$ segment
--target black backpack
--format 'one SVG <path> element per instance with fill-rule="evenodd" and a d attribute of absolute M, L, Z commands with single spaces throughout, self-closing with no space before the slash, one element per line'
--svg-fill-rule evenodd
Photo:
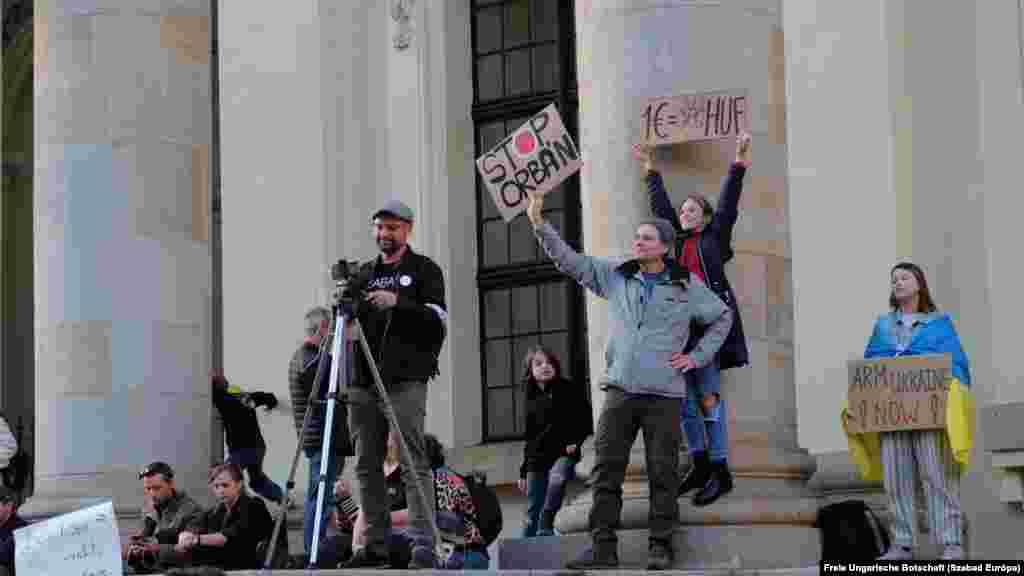
<path fill-rule="evenodd" d="M 500 535 L 503 525 L 502 511 L 498 497 L 492 488 L 487 486 L 482 474 L 474 473 L 466 476 L 458 475 L 463 479 L 476 507 L 477 525 L 484 540 L 484 545 L 488 546 Z"/>
<path fill-rule="evenodd" d="M 873 560 L 886 553 L 890 546 L 888 531 L 865 502 L 858 500 L 848 500 L 827 505 L 819 509 L 815 523 L 821 534 L 821 561 L 864 561 Z"/>

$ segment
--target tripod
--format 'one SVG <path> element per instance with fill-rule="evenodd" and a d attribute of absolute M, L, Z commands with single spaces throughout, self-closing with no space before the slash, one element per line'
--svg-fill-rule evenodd
<path fill-rule="evenodd" d="M 403 463 L 410 472 L 415 469 L 404 435 L 401 431 L 391 402 L 368 344 L 363 335 L 362 326 L 355 314 L 355 302 L 347 295 L 348 281 L 343 279 L 336 282 L 337 288 L 333 297 L 334 330 L 331 335 L 333 360 L 331 366 L 320 465 L 313 533 L 308 568 L 315 568 L 318 557 L 320 528 L 326 489 L 328 463 L 333 437 L 333 427 L 336 403 L 346 401 L 349 378 L 349 357 L 350 351 L 346 342 L 347 327 L 352 341 L 358 341 L 371 372 L 377 393 L 383 401 L 387 417 L 392 428 L 396 431 Z M 328 338 L 320 342 L 319 361 L 314 382 L 303 420 L 302 428 L 286 486 L 286 495 L 274 527 L 271 542 L 276 544 L 291 499 L 298 462 L 311 421 L 311 410 L 319 401 L 319 390 L 322 371 L 327 360 L 325 354 Z M 446 560 L 453 553 L 453 546 L 443 541 L 433 513 L 427 515 L 435 543 L 435 556 Z M 270 545 L 264 565 L 264 571 L 271 568 L 277 545 Z M 417 481 L 415 485 L 421 503 L 426 501 L 422 485 Z M 339 381 L 345 388 L 339 398 Z"/>

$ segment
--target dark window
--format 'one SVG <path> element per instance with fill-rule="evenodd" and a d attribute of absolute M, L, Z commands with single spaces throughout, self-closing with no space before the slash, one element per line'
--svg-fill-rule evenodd
<path fill-rule="evenodd" d="M 525 214 L 505 224 L 481 179 L 477 177 L 478 283 L 481 305 L 481 346 L 485 442 L 520 438 L 524 431 L 524 398 L 521 382 L 523 356 L 532 344 L 549 346 L 560 358 L 566 378 L 587 379 L 587 353 L 582 292 L 576 284 L 557 271 L 539 247 Z M 570 0 L 472 0 L 475 146 L 477 156 L 489 150 L 533 114 L 555 102 L 568 129 L 579 145 L 576 117 L 578 108 L 575 71 L 574 2 Z M 577 250 L 581 245 L 579 178 L 574 175 L 547 195 L 544 215 Z"/>

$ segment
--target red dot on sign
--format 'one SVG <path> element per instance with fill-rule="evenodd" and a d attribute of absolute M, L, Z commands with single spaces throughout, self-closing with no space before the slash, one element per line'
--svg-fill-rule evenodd
<path fill-rule="evenodd" d="M 533 134 L 526 130 L 525 132 L 521 133 L 515 137 L 515 146 L 520 155 L 526 155 L 532 153 L 536 146 L 536 140 Z"/>

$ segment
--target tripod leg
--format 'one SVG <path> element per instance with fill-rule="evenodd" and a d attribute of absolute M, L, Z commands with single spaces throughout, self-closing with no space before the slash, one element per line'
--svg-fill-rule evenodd
<path fill-rule="evenodd" d="M 342 372 L 347 372 L 347 362 L 345 340 L 345 317 L 341 314 L 337 314 L 336 318 L 331 370 L 327 400 L 326 414 L 323 437 L 314 523 L 313 537 L 310 547 L 309 568 L 315 567 L 319 553 L 319 543 L 322 525 L 325 493 L 332 448 L 334 416 L 337 403 L 339 378 Z M 347 373 L 343 377 L 347 380 Z"/>
<path fill-rule="evenodd" d="M 304 415 L 296 450 L 294 454 L 285 488 L 285 495 L 275 523 L 267 553 L 264 564 L 264 569 L 269 570 L 272 566 L 277 549 L 277 543 L 286 518 L 287 512 L 294 497 L 295 484 L 294 479 L 297 472 L 299 460 L 302 453 L 306 437 L 310 432 L 313 410 L 318 403 L 321 378 L 327 360 L 326 353 L 328 339 L 324 338 L 320 343 L 319 352 L 319 361 Z"/>
<path fill-rule="evenodd" d="M 386 415 L 390 424 L 395 431 L 400 444 L 400 453 L 403 459 L 403 464 L 411 472 L 416 469 L 405 436 L 402 432 L 391 400 L 384 385 L 377 366 L 368 344 L 362 336 L 363 330 L 358 318 L 352 318 L 352 322 L 360 336 L 358 338 L 361 348 L 369 366 L 375 385 L 376 390 L 385 406 Z M 434 541 L 435 555 L 444 560 L 450 557 L 454 548 L 443 541 L 436 522 L 435 511 L 426 515 L 430 526 Z M 421 502 L 427 502 L 421 482 L 416 482 L 415 486 Z"/>

